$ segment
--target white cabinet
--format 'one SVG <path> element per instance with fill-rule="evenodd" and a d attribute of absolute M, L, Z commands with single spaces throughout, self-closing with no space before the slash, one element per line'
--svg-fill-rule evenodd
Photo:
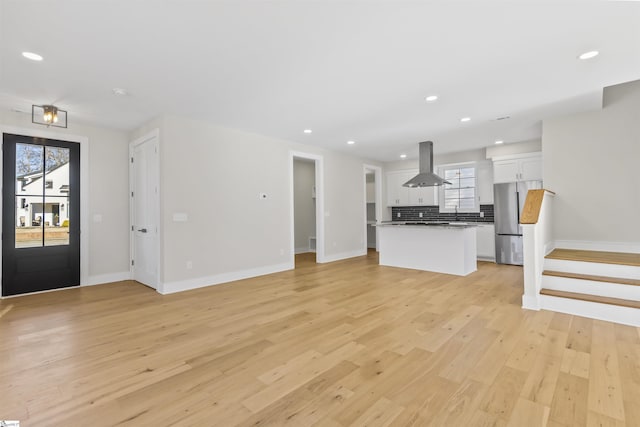
<path fill-rule="evenodd" d="M 477 233 L 476 239 L 477 247 L 477 258 L 485 260 L 495 260 L 495 228 L 493 224 L 478 224 L 477 229 L 476 227 Z"/>
<path fill-rule="evenodd" d="M 493 204 L 493 185 L 494 181 L 493 176 L 493 168 L 490 160 L 485 162 L 479 162 L 477 166 L 476 178 L 477 182 L 477 193 L 479 201 L 479 204 Z"/>
<path fill-rule="evenodd" d="M 409 205 L 414 206 L 430 206 L 438 204 L 434 196 L 437 194 L 437 187 L 421 187 L 419 188 L 409 188 Z"/>
<path fill-rule="evenodd" d="M 541 156 L 537 156 L 533 157 L 522 159 L 520 163 L 521 169 L 521 181 L 538 180 L 543 180 L 543 162 Z"/>
<path fill-rule="evenodd" d="M 437 191 L 437 187 L 429 187 L 413 188 L 403 187 L 402 185 L 419 173 L 418 170 L 405 170 L 403 171 L 396 171 L 387 173 L 386 177 L 387 189 L 387 206 L 430 206 L 438 204 L 436 199 Z"/>
<path fill-rule="evenodd" d="M 387 206 L 405 206 L 409 204 L 409 188 L 401 186 L 413 176 L 409 171 L 402 171 L 400 172 L 391 172 L 386 175 Z"/>
<path fill-rule="evenodd" d="M 494 183 L 510 182 L 534 180 L 542 180 L 542 174 L 543 166 L 541 153 L 534 153 L 536 154 L 509 158 L 507 159 L 495 159 L 493 165 L 493 178 Z"/>

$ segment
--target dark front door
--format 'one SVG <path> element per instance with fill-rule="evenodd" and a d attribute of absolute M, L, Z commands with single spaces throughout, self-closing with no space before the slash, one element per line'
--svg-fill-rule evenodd
<path fill-rule="evenodd" d="M 80 285 L 80 147 L 78 143 L 8 134 L 3 134 L 2 282 L 2 295 L 6 296 Z"/>

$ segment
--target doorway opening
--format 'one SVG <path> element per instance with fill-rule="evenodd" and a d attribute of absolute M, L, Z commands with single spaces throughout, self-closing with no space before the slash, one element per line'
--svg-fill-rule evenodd
<path fill-rule="evenodd" d="M 300 268 L 306 265 L 323 262 L 324 248 L 324 236 L 322 174 L 322 157 L 312 154 L 292 152 L 290 161 L 291 169 L 290 177 L 291 181 L 291 244 L 292 268 Z"/>
<path fill-rule="evenodd" d="M 296 264 L 300 261 L 316 262 L 316 244 L 317 240 L 316 231 L 316 198 L 315 175 L 315 161 L 308 159 L 294 158 L 293 165 L 294 183 L 294 233 Z"/>
<path fill-rule="evenodd" d="M 382 192 L 382 171 L 380 167 L 368 165 L 364 165 L 364 174 L 365 226 L 365 251 L 368 253 L 374 253 L 378 251 L 378 244 L 376 223 L 382 220 L 382 204 L 381 200 Z"/>

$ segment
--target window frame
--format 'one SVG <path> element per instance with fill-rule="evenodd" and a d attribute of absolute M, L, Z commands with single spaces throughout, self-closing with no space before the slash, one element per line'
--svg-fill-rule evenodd
<path fill-rule="evenodd" d="M 474 185 L 473 187 L 474 191 L 474 207 L 467 209 L 458 208 L 457 213 L 480 213 L 480 207 L 478 189 L 478 162 L 463 162 L 461 163 L 456 163 L 441 165 L 438 166 L 438 175 L 445 179 L 445 171 L 455 169 L 474 167 Z M 445 201 L 444 196 L 446 184 L 438 187 L 438 191 L 439 213 L 456 213 L 456 208 L 445 208 Z"/>

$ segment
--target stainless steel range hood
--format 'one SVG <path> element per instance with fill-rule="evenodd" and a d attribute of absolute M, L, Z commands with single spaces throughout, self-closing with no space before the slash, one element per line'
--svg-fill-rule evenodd
<path fill-rule="evenodd" d="M 402 185 L 406 187 L 421 187 L 440 186 L 444 184 L 451 184 L 450 182 L 443 179 L 433 172 L 433 142 L 431 141 L 419 142 L 419 174 Z"/>

